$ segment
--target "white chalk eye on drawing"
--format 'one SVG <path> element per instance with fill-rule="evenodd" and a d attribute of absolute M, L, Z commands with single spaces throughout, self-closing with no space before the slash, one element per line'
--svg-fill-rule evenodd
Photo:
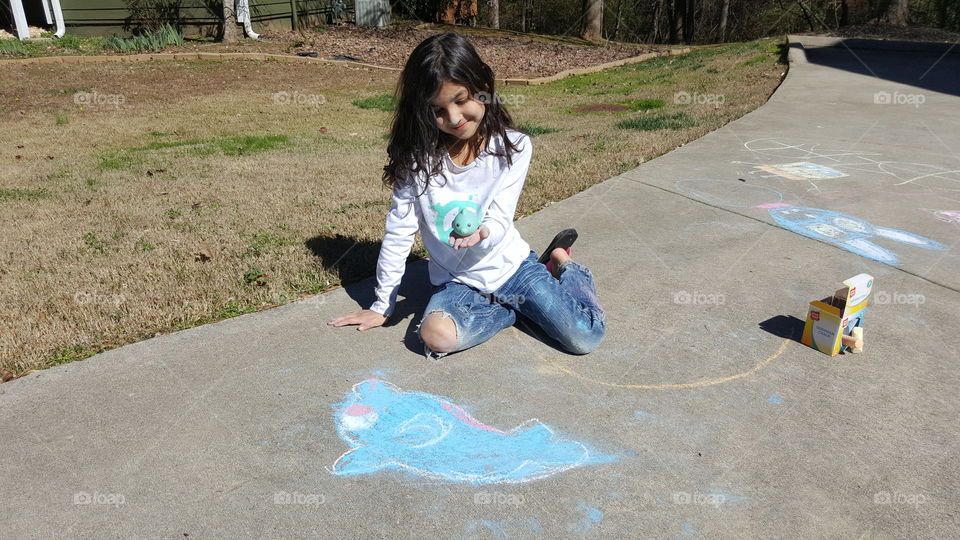
<path fill-rule="evenodd" d="M 832 226 L 827 224 L 813 224 L 806 227 L 815 233 L 821 234 L 828 237 L 836 239 L 843 236 L 844 232 L 838 228 Z"/>
<path fill-rule="evenodd" d="M 867 224 L 859 220 L 854 220 L 843 217 L 835 217 L 833 220 L 834 224 L 839 227 L 846 230 L 863 233 L 870 233 L 872 228 Z"/>

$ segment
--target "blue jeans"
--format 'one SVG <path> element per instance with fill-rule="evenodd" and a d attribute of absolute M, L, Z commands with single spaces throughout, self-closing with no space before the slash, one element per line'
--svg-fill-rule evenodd
<path fill-rule="evenodd" d="M 556 280 L 543 264 L 538 263 L 536 254 L 533 250 L 511 277 L 491 295 L 484 294 L 473 288 L 457 282 L 449 282 L 435 287 L 417 329 L 421 341 L 419 329 L 426 317 L 435 312 L 441 312 L 443 317 L 450 317 L 456 325 L 456 351 L 467 349 L 488 340 L 501 330 L 516 323 L 518 315 L 533 322 L 567 351 L 576 354 L 587 354 L 599 345 L 605 335 L 605 318 L 589 269 L 571 260 L 559 266 L 560 278 Z M 425 355 L 439 358 L 447 354 L 433 351 L 424 344 Z"/>

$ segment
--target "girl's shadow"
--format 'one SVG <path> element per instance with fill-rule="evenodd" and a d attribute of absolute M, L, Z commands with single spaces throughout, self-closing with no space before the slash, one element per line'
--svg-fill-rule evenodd
<path fill-rule="evenodd" d="M 328 271 L 337 273 L 347 295 L 358 304 L 357 309 L 368 309 L 375 299 L 376 278 L 375 273 L 381 242 L 362 240 L 338 234 L 314 236 L 305 242 L 306 247 L 321 261 L 321 266 Z M 419 354 L 423 354 L 423 347 L 416 332 L 416 328 L 432 292 L 426 260 L 411 255 L 407 262 L 407 267 L 402 279 L 394 312 L 385 327 L 389 327 L 406 322 L 407 328 L 404 337 L 404 342 L 408 349 Z"/>

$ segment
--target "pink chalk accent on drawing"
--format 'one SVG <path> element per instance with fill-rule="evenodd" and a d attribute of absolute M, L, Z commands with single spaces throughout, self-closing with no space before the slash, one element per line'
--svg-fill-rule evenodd
<path fill-rule="evenodd" d="M 755 206 L 754 208 L 761 209 L 769 209 L 787 207 L 792 205 L 780 202 L 776 203 L 767 203 Z"/>
<path fill-rule="evenodd" d="M 373 412 L 373 408 L 365 405 L 359 404 L 353 404 L 346 409 L 345 414 L 351 416 L 362 416 L 371 412 Z"/>
<path fill-rule="evenodd" d="M 507 433 L 491 426 L 482 423 L 476 420 L 460 407 L 444 401 L 440 403 L 444 409 L 451 412 L 452 415 L 466 424 L 483 430 L 503 434 Z"/>

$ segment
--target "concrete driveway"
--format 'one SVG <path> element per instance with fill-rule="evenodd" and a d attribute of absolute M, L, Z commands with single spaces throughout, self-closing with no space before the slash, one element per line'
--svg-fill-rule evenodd
<path fill-rule="evenodd" d="M 371 280 L 288 305 L 144 341 L 0 385 L 1 501 L 4 537 L 404 537 L 417 538 L 610 537 L 950 537 L 958 535 L 958 358 L 960 293 L 960 56 L 953 52 L 856 47 L 793 47 L 789 77 L 765 106 L 716 132 L 518 222 L 523 236 L 540 250 L 558 229 L 573 226 L 581 233 L 573 255 L 592 269 L 607 313 L 608 335 L 598 350 L 586 356 L 568 356 L 519 325 L 472 349 L 432 362 L 425 360 L 413 332 L 426 301 L 425 263 L 412 264 L 405 275 L 398 324 L 366 332 L 325 326 L 332 317 L 370 303 Z M 797 343 L 809 301 L 831 295 L 844 279 L 865 271 L 875 277 L 874 300 L 865 319 L 865 353 L 830 357 Z M 719 99 L 692 89 L 686 99 Z"/>

